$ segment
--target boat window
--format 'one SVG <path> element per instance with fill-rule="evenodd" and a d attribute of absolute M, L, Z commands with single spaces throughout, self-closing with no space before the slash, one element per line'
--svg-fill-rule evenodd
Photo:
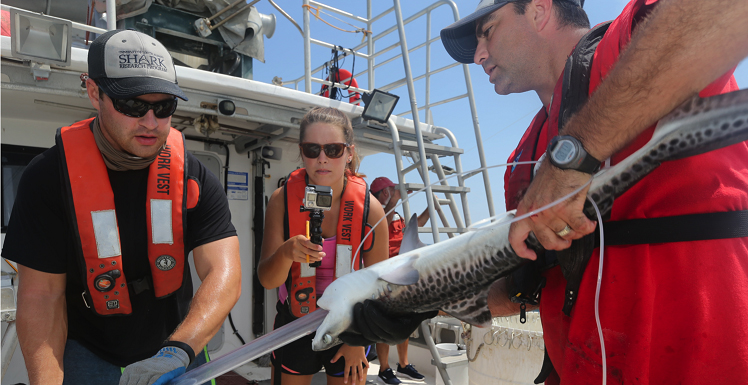
<path fill-rule="evenodd" d="M 1 172 L 2 178 L 2 227 L 1 231 L 5 234 L 13 206 L 21 177 L 26 167 L 35 156 L 44 152 L 47 148 L 2 144 L 0 149 L 2 156 L 2 168 Z"/>

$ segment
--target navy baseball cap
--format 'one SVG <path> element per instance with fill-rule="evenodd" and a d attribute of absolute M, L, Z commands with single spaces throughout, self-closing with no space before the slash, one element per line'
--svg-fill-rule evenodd
<path fill-rule="evenodd" d="M 515 0 L 481 0 L 473 13 L 442 29 L 440 34 L 443 45 L 451 57 L 458 62 L 468 64 L 474 62 L 474 57 L 477 46 L 476 27 L 476 21 L 481 18 L 499 9 L 505 5 L 517 1 Z M 556 0 L 572 3 L 581 7 L 583 4 L 584 0 Z"/>
<path fill-rule="evenodd" d="M 175 68 L 171 55 L 159 41 L 148 35 L 132 30 L 114 30 L 102 34 L 91 44 L 88 54 L 88 63 L 89 77 L 97 82 L 102 89 L 109 97 L 117 99 L 128 99 L 147 94 L 160 93 L 173 95 L 187 101 L 187 97 L 178 85 Z"/>

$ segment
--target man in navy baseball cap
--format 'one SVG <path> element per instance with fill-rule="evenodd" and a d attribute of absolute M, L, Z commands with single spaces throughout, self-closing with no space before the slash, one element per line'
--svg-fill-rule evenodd
<path fill-rule="evenodd" d="M 452 58 L 461 63 L 469 64 L 474 62 L 474 55 L 477 47 L 476 26 L 477 21 L 510 3 L 516 3 L 523 7 L 528 1 L 516 0 L 481 0 L 478 5 L 475 11 L 469 15 L 442 29 L 440 35 L 445 48 Z M 584 0 L 560 0 L 560 3 L 564 3 L 581 8 L 584 4 Z"/>

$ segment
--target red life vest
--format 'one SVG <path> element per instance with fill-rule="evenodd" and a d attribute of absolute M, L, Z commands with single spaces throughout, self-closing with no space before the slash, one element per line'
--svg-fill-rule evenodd
<path fill-rule="evenodd" d="M 337 227 L 335 275 L 334 280 L 350 272 L 352 264 L 357 271 L 363 264 L 361 254 L 367 248 L 362 248 L 358 255 L 354 256 L 366 232 L 369 203 L 369 191 L 367 183 L 361 178 L 346 172 L 347 183 L 341 197 L 340 210 Z M 316 301 L 318 296 L 316 292 L 316 269 L 305 263 L 293 262 L 286 285 L 289 294 L 288 301 L 292 314 L 297 317 L 301 317 L 310 313 L 316 309 Z M 306 234 L 306 223 L 309 219 L 308 212 L 300 212 L 307 183 L 306 169 L 298 169 L 290 174 L 284 188 L 286 207 L 286 213 L 284 218 L 286 231 L 285 239 L 301 234 Z M 370 244 L 372 238 L 371 235 L 368 239 Z"/>
<path fill-rule="evenodd" d="M 532 121 L 530 126 L 521 139 L 518 146 L 511 155 L 507 163 L 520 162 L 535 161 L 545 152 L 544 149 L 548 142 L 547 135 L 544 136 L 547 118 L 547 114 L 545 108 L 541 108 Z M 507 211 L 516 209 L 530 184 L 533 178 L 534 164 L 521 164 L 507 167 L 504 178 L 505 194 L 505 200 Z"/>
<path fill-rule="evenodd" d="M 77 251 L 86 290 L 82 296 L 91 300 L 95 312 L 100 315 L 126 315 L 132 313 L 128 283 L 124 273 L 113 192 L 109 180 L 107 169 L 90 127 L 93 118 L 58 129 L 56 140 L 64 167 L 68 205 L 78 241 Z M 148 256 L 156 298 L 167 297 L 182 286 L 185 258 L 183 217 L 187 201 L 197 203 L 196 194 L 190 199 L 185 199 L 185 158 L 184 139 L 180 132 L 172 128 L 164 148 L 149 167 L 146 207 L 147 212 Z"/>
<path fill-rule="evenodd" d="M 400 250 L 403 238 L 403 233 L 405 226 L 404 220 L 398 213 L 394 213 L 393 218 L 388 228 L 389 232 L 389 259 L 400 254 Z"/>

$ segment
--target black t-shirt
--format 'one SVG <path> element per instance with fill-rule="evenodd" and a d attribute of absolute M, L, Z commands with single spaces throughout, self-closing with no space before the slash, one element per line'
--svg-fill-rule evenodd
<path fill-rule="evenodd" d="M 85 290 L 76 256 L 73 230 L 65 210 L 59 150 L 54 146 L 32 160 L 22 176 L 3 247 L 2 256 L 27 267 L 47 273 L 66 274 L 66 294 L 68 322 L 68 338 L 78 341 L 102 358 L 116 365 L 123 366 L 153 356 L 187 314 L 193 291 L 189 266 L 186 262 L 182 287 L 166 298 L 156 299 L 152 289 L 136 295 L 130 289 L 130 297 L 133 313 L 125 316 L 101 316 L 85 306 L 81 294 Z M 111 185 L 113 190 L 120 237 L 124 274 L 129 282 L 151 275 L 147 256 L 146 187 L 149 167 L 142 170 L 121 172 L 108 170 Z M 188 152 L 186 157 L 187 175 L 198 180 L 200 187 L 199 205 L 187 212 L 185 235 L 185 250 L 190 251 L 196 247 L 237 234 L 232 224 L 227 199 L 219 180 Z"/>

